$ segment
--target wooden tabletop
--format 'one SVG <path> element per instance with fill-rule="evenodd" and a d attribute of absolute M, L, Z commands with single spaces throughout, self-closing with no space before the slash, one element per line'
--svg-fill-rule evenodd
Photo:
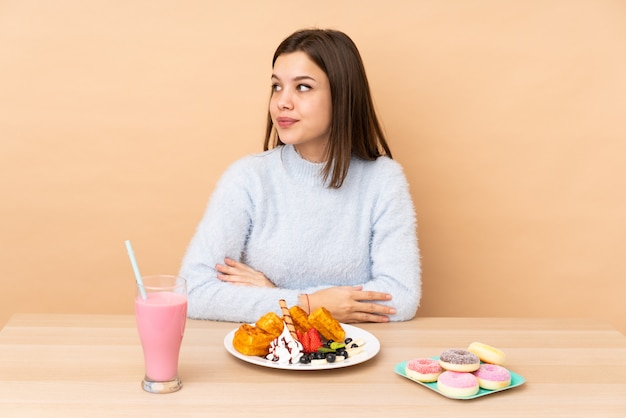
<path fill-rule="evenodd" d="M 189 320 L 184 338 L 179 369 L 184 386 L 181 391 L 163 396 L 145 393 L 139 385 L 143 374 L 143 359 L 133 315 L 14 315 L 0 333 L 0 417 L 144 417 L 157 416 L 180 417 L 404 417 L 414 416 L 489 417 L 626 417 L 626 337 L 604 322 L 590 319 L 419 318 L 403 323 L 358 325 L 377 337 L 382 346 L 379 354 L 366 362 L 345 368 L 310 372 L 272 369 L 247 363 L 229 354 L 223 346 L 224 336 L 239 324 Z M 507 353 L 507 367 L 527 380 L 519 387 L 470 400 L 452 400 L 394 373 L 394 365 L 417 357 L 436 356 L 446 348 L 467 347 L 474 340 L 498 347 Z"/>

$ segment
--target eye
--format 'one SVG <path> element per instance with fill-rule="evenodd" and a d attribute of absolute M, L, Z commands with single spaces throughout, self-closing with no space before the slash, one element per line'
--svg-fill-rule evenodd
<path fill-rule="evenodd" d="M 311 86 L 304 84 L 300 84 L 297 86 L 297 90 L 301 92 L 303 92 L 311 90 Z"/>
<path fill-rule="evenodd" d="M 276 83 L 273 83 L 271 87 L 271 88 L 273 92 L 277 92 L 282 90 L 282 87 Z"/>

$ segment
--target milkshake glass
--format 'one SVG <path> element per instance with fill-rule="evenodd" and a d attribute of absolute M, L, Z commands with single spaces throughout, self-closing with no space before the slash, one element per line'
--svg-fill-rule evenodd
<path fill-rule="evenodd" d="M 156 275 L 142 277 L 144 293 L 138 284 L 135 299 L 135 311 L 138 331 L 143 350 L 145 367 L 145 376 L 142 382 L 142 386 L 145 391 L 153 393 L 169 393 L 177 391 L 183 386 L 178 374 L 178 366 L 179 354 L 185 328 L 187 309 L 187 293 L 186 280 L 180 277 L 168 275 Z"/>

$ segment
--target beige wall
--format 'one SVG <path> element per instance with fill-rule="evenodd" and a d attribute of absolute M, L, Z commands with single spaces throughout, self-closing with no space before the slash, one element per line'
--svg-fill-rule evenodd
<path fill-rule="evenodd" d="M 236 158 L 260 150 L 269 88 L 270 59 L 277 44 L 293 30 L 306 26 L 335 27 L 350 33 L 361 49 L 377 104 L 397 159 L 406 167 L 419 219 L 419 238 L 424 259 L 422 316 L 588 316 L 606 319 L 626 333 L 626 268 L 624 255 L 626 232 L 626 2 L 617 0 L 453 1 L 449 0 L 345 1 L 214 1 L 0 0 L 0 207 L 1 325 L 15 312 L 132 312 L 133 277 L 123 240 L 131 239 L 143 273 L 175 273 L 218 175 Z"/>

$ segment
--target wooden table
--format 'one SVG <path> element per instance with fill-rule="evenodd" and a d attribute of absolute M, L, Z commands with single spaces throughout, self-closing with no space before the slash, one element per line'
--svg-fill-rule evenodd
<path fill-rule="evenodd" d="M 223 346 L 224 336 L 238 324 L 189 320 L 184 338 L 179 371 L 185 385 L 181 391 L 166 395 L 148 394 L 139 387 L 143 372 L 143 360 L 133 315 L 50 315 L 14 315 L 0 333 L 0 417 L 141 417 L 160 416 L 178 417 L 197 416 L 226 417 L 397 417 L 424 416 L 537 417 L 541 416 L 626 417 L 626 337 L 602 321 L 587 319 L 428 318 L 419 318 L 403 323 L 358 325 L 376 336 L 381 342 L 381 352 L 369 361 L 342 369 L 308 372 L 271 369 L 246 363 L 230 355 Z M 416 357 L 437 355 L 446 348 L 465 347 L 474 340 L 500 347 L 507 355 L 509 368 L 527 379 L 523 386 L 471 400 L 452 400 L 394 373 L 394 364 Z"/>

